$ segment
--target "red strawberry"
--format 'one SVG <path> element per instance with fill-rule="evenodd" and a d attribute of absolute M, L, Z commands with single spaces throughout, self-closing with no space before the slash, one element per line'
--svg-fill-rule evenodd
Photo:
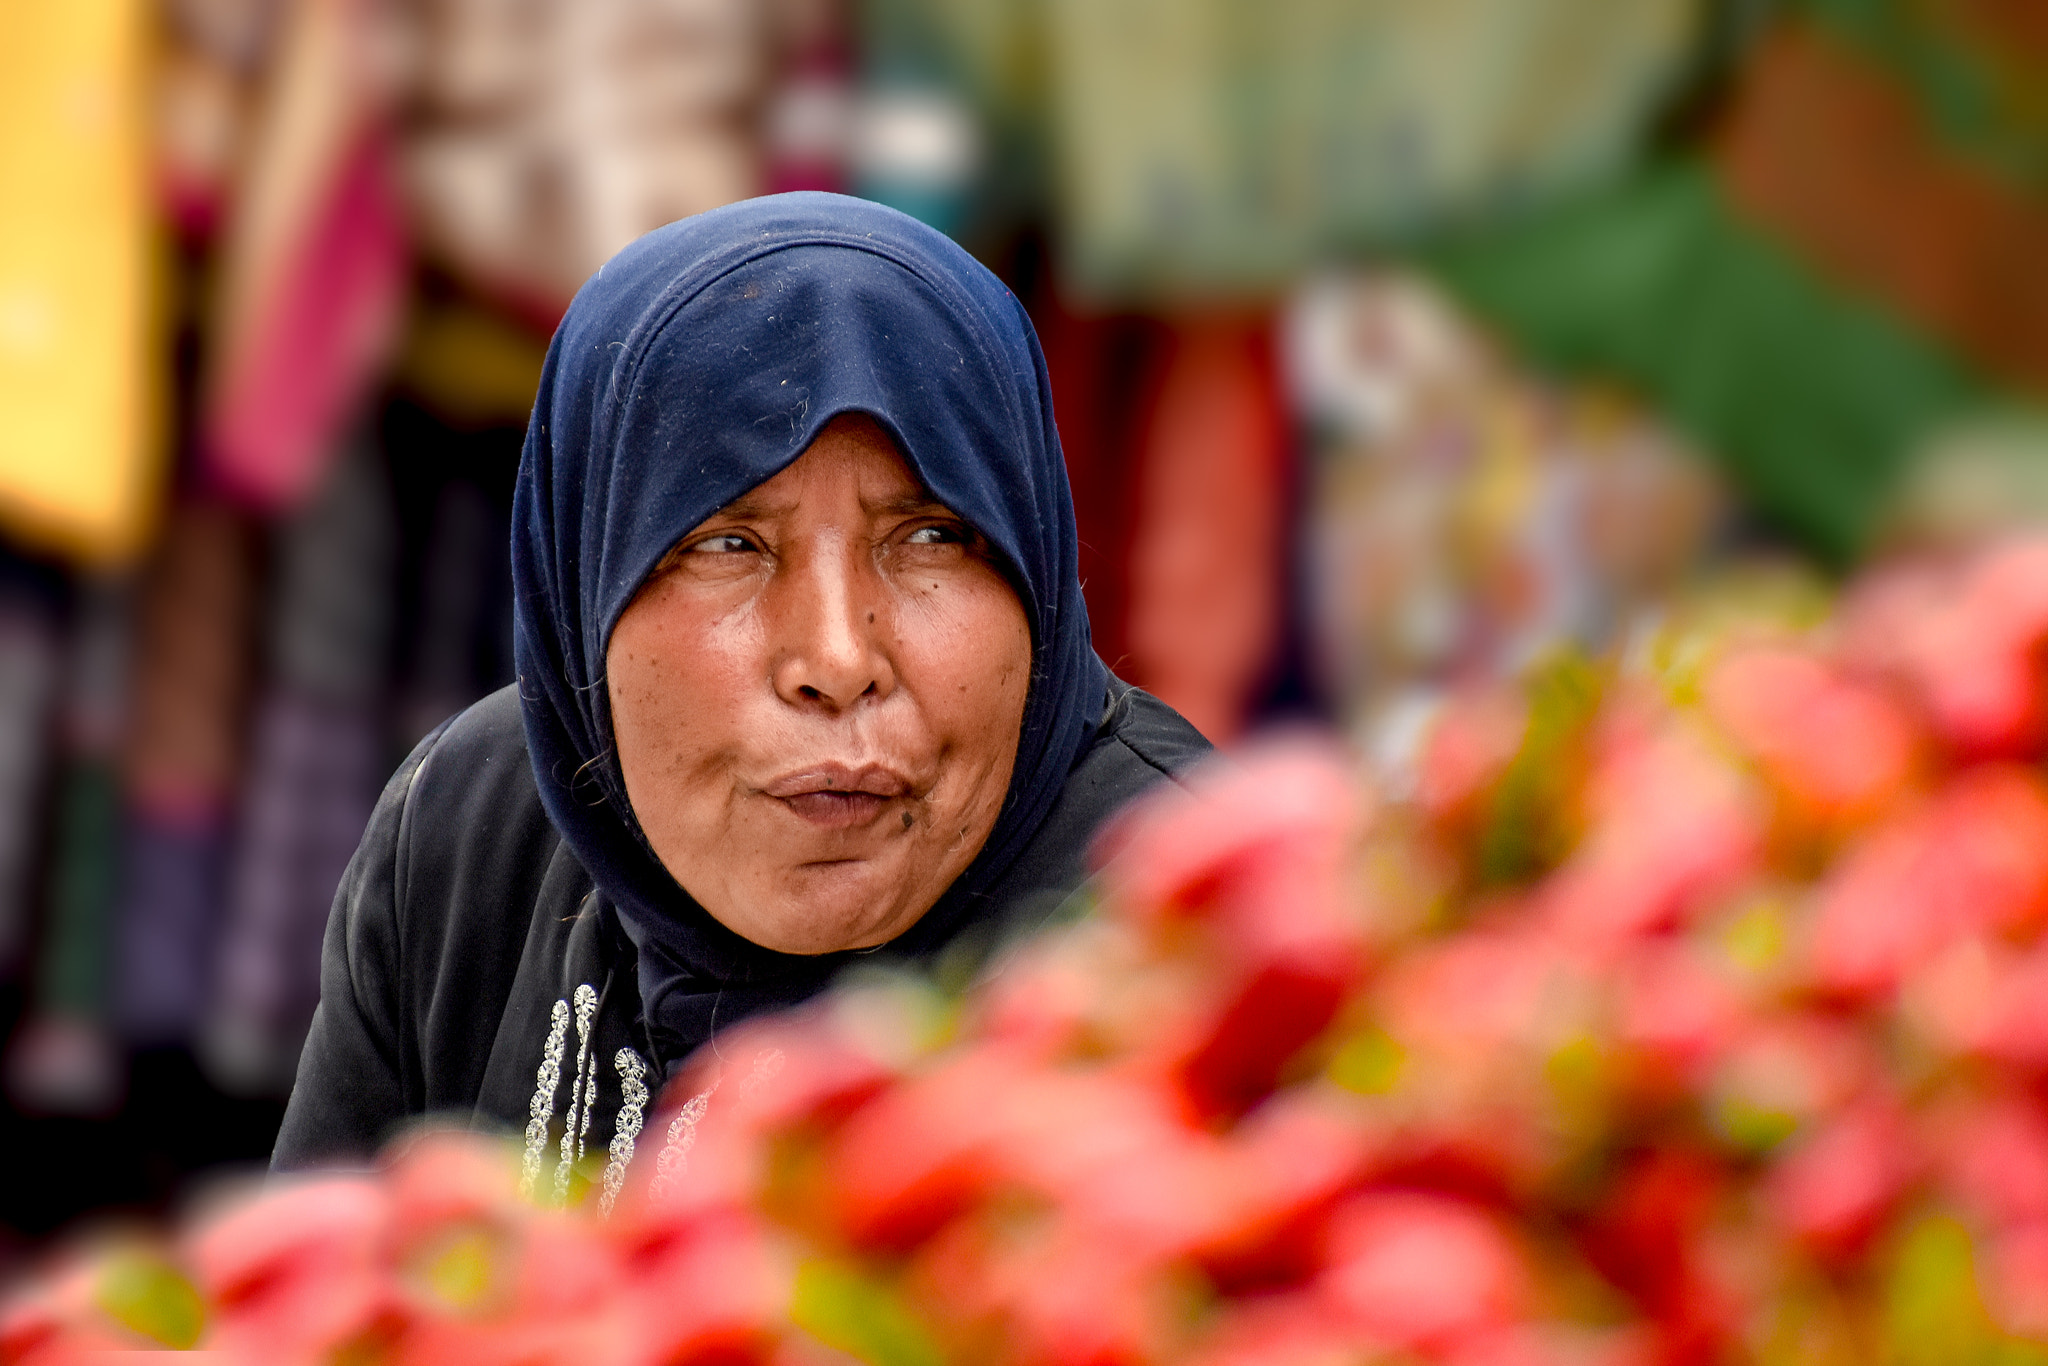
<path fill-rule="evenodd" d="M 984 1047 L 959 1054 L 934 1072 L 904 1081 L 875 1097 L 843 1123 L 829 1142 L 826 1160 L 836 1226 L 857 1246 L 896 1249 L 910 1248 L 971 1204 L 999 1176 L 998 1146 L 1018 1116 L 1019 1089 L 1029 1085 L 1032 1077 L 1002 1050 Z"/>
<path fill-rule="evenodd" d="M 1098 840 L 1091 858 L 1102 869 L 1113 906 L 1139 923 L 1203 913 L 1214 906 L 1227 885 L 1276 875 L 1331 874 L 1360 812 L 1360 791 L 1353 777 L 1322 747 L 1298 743 L 1254 753 L 1237 762 L 1215 761 L 1195 773 L 1182 787 L 1168 786 L 1122 813 Z"/>
<path fill-rule="evenodd" d="M 368 1177 L 334 1177 L 310 1180 L 266 1192 L 261 1198 L 235 1207 L 200 1225 L 182 1244 L 199 1290 L 219 1313 L 207 1345 L 249 1359 L 269 1362 L 314 1361 L 369 1327 L 394 1304 L 396 1286 L 391 1273 L 393 1208 L 387 1188 Z"/>
<path fill-rule="evenodd" d="M 1811 654 L 1789 649 L 1758 649 L 1737 653 L 1718 665 L 1707 682 L 1706 695 L 1713 719 L 1752 757 L 1798 812 L 1826 822 L 1861 818 L 1890 802 L 1909 780 L 1917 741 L 1910 718 L 1880 691 L 1846 678 Z"/>
<path fill-rule="evenodd" d="M 1366 1339 L 1413 1350 L 1440 1351 L 1516 1320 L 1528 1307 L 1533 1293 L 1530 1272 L 1520 1253 L 1494 1217 L 1463 1201 L 1419 1193 L 1379 1192 L 1356 1197 L 1332 1215 L 1327 1236 L 1327 1267 L 1318 1283 L 1332 1312 Z"/>
<path fill-rule="evenodd" d="M 1585 1223 L 1581 1241 L 1594 1267 L 1641 1305 L 1650 1316 L 1664 1322 L 1683 1321 L 1703 1307 L 1703 1276 L 1696 1252 L 1701 1231 L 1729 1193 L 1728 1170 L 1704 1152 L 1685 1149 L 1660 1149 L 1635 1157 L 1616 1175 L 1603 1201 Z"/>
<path fill-rule="evenodd" d="M 1453 826 L 1470 823 L 1485 797 L 1505 772 L 1522 745 L 1529 721 L 1526 704 L 1516 692 L 1504 688 L 1466 693 L 1449 701 L 1431 728 L 1420 760 L 1416 797 L 1423 810 L 1440 823 Z"/>
<path fill-rule="evenodd" d="M 766 1359 L 777 1337 L 787 1330 L 793 1272 L 753 1217 L 733 1215 L 706 1222 L 688 1238 L 666 1245 L 632 1265 L 626 1282 L 650 1359 L 671 1366 L 747 1366 Z"/>
<path fill-rule="evenodd" d="M 1761 823 L 1752 794 L 1742 778 L 1682 725 L 1625 717 L 1606 727 L 1587 797 L 1592 821 L 1580 845 L 1543 888 L 1542 895 L 1559 929 L 1576 942 L 1607 945 L 1684 922 L 1699 906 L 1752 870 L 1761 850 Z"/>
<path fill-rule="evenodd" d="M 2039 1221 L 2048 1228 L 2048 1118 L 2038 1101 L 2021 1093 L 1967 1100 L 1930 1116 L 1927 1146 L 1939 1168 L 1945 1190 L 1982 1223 L 1998 1227 Z"/>
<path fill-rule="evenodd" d="M 1223 1309 L 1200 1346 L 1189 1357 L 1188 1366 L 1355 1366 L 1362 1358 L 1359 1333 L 1331 1312 L 1324 1300 L 1310 1291 L 1254 1296 L 1233 1302 Z"/>
<path fill-rule="evenodd" d="M 1998 1322 L 2010 1333 L 2037 1341 L 2048 1337 L 2048 1221 L 2032 1221 L 2007 1229 L 1993 1241 L 1982 1275 L 1987 1303 Z"/>
<path fill-rule="evenodd" d="M 1780 1160 L 1770 1175 L 1767 1192 L 1772 1216 L 1796 1239 L 1824 1255 L 1841 1256 L 1860 1252 L 1918 1173 L 1919 1165 L 1909 1130 L 1892 1104 L 1869 1101 L 1832 1118 Z"/>
<path fill-rule="evenodd" d="M 1682 942 L 1650 941 L 1635 949 L 1616 970 L 1618 1040 L 1636 1056 L 1637 1083 L 1653 1093 L 1695 1086 L 1707 1067 L 1733 1047 L 1745 1017 L 1745 1006 L 1735 990 L 1696 949 Z"/>
<path fill-rule="evenodd" d="M 1214 1283 L 1228 1289 L 1297 1282 L 1314 1269 L 1321 1221 L 1330 1206 L 1383 1155 L 1386 1137 L 1369 1112 L 1345 1099 L 1305 1088 L 1283 1092 L 1252 1113 L 1228 1139 L 1232 1200 L 1226 1218 L 1207 1230 L 1192 1253 Z"/>

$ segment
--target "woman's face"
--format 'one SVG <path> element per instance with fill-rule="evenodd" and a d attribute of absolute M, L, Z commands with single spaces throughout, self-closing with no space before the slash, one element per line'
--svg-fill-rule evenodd
<path fill-rule="evenodd" d="M 799 459 L 686 534 L 618 620 L 607 651 L 607 682 L 625 790 L 650 844 L 672 875 L 714 918 L 750 941 L 785 953 L 812 954 L 884 944 L 917 922 L 983 846 L 1001 809 L 1012 774 L 1030 672 L 1031 638 L 1024 609 L 979 535 L 920 486 L 886 433 L 864 416 L 835 419 Z"/>

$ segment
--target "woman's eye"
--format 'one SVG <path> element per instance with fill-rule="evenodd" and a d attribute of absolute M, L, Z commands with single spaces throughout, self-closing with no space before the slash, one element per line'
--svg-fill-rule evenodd
<path fill-rule="evenodd" d="M 955 545 L 968 543 L 971 535 L 963 528 L 944 525 L 927 525 L 911 531 L 905 538 L 905 544 L 924 545 Z"/>
<path fill-rule="evenodd" d="M 693 544 L 689 550 L 698 553 L 723 554 L 744 553 L 758 548 L 750 538 L 737 533 L 723 533 L 710 536 Z"/>

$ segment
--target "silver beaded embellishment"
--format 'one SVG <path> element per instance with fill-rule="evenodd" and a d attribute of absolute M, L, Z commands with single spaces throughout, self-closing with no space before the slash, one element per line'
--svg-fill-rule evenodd
<path fill-rule="evenodd" d="M 603 1175 L 600 1214 L 609 1217 L 623 1186 L 627 1169 L 633 1159 L 637 1138 L 643 1126 L 645 1106 L 650 1096 L 645 1080 L 649 1070 L 647 1065 L 631 1048 L 621 1048 L 614 1057 L 614 1064 L 620 1080 L 622 1101 L 615 1123 L 615 1131 L 609 1147 L 609 1159 Z"/>
<path fill-rule="evenodd" d="M 536 1085 L 530 1104 L 530 1116 L 526 1131 L 519 1190 L 523 1198 L 532 1198 L 539 1178 L 560 1080 L 570 1009 L 567 1000 L 557 1000 L 552 1007 L 549 1030 L 537 1074 Z"/>

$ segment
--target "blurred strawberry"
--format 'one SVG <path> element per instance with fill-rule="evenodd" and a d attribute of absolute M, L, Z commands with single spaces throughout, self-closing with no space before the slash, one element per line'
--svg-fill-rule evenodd
<path fill-rule="evenodd" d="M 1359 1333 L 1332 1313 L 1324 1299 L 1309 1291 L 1254 1296 L 1227 1305 L 1187 1359 L 1189 1366 L 1355 1366 L 1364 1357 Z"/>
<path fill-rule="evenodd" d="M 1761 850 L 1762 825 L 1753 795 L 1743 778 L 1684 725 L 1623 706 L 1603 722 L 1595 764 L 1586 795 L 1590 823 L 1578 847 L 1542 889 L 1543 899 L 1559 930 L 1574 941 L 1602 947 L 1685 922 L 1706 901 L 1755 869 Z"/>
<path fill-rule="evenodd" d="M 2018 541 L 1987 552 L 1968 568 L 1961 597 L 1947 623 L 1946 655 L 1933 653 L 1925 662 L 1929 703 L 1939 723 L 1960 754 L 1969 758 L 2038 754 L 2048 721 L 2039 648 L 2048 632 L 2048 541 Z"/>
<path fill-rule="evenodd" d="M 1731 1172 L 1705 1152 L 1686 1148 L 1656 1149 L 1628 1159 L 1615 1174 L 1600 1203 L 1585 1220 L 1579 1236 L 1592 1266 L 1640 1305 L 1648 1316 L 1666 1323 L 1687 1319 L 1705 1308 L 1704 1277 L 1696 1252 L 1701 1232 L 1729 1195 Z"/>
<path fill-rule="evenodd" d="M 791 1012 L 754 1018 L 719 1036 L 716 1047 L 699 1050 L 666 1088 L 662 1113 L 671 1114 L 691 1097 L 716 1090 L 717 1125 L 751 1135 L 762 1135 L 800 1124 L 837 1121 L 892 1081 L 902 1060 L 888 1053 L 910 1046 L 902 1041 L 861 1036 L 873 1014 L 842 1010 L 843 998 L 828 998 L 820 1003 Z"/>
<path fill-rule="evenodd" d="M 1816 1014 L 1766 1016 L 1749 1022 L 1715 1070 L 1704 1097 L 1711 1122 L 1721 1140 L 1747 1152 L 1767 1152 L 1814 1123 L 1843 1109 L 1881 1074 L 1881 1063 L 1867 1039 L 1849 1023 Z"/>
<path fill-rule="evenodd" d="M 1067 934 L 1041 939 L 1009 954 L 968 1005 L 966 1031 L 1042 1059 L 1051 1059 L 1071 1048 L 1084 1046 L 1099 1010 L 1120 978 L 1128 986 L 1126 974 L 1111 971 L 1132 968 L 1138 949 L 1127 927 L 1099 919 Z"/>
<path fill-rule="evenodd" d="M 2048 698 L 2038 651 L 2048 631 L 2048 541 L 2020 539 L 1953 567 L 1920 566 L 1883 575 L 1858 594 L 1849 614 L 1851 654 L 1905 678 L 1918 693 L 1933 728 L 1958 759 L 2019 758 L 2038 754 L 2048 733 Z"/>
<path fill-rule="evenodd" d="M 150 1349 L 192 1347 L 208 1328 L 206 1308 L 192 1285 L 154 1246 L 123 1242 L 67 1251 L 35 1281 L 14 1287 L 0 1310 L 0 1361 L 12 1366 L 82 1366 Z"/>
<path fill-rule="evenodd" d="M 649 1122 L 641 1142 L 650 1159 L 635 1162 L 615 1216 L 631 1238 L 650 1245 L 676 1236 L 697 1220 L 718 1216 L 759 1199 L 768 1180 L 770 1144 L 781 1134 L 801 1127 L 830 1125 L 885 1088 L 895 1074 L 894 1067 L 853 1036 L 828 1002 L 793 1012 L 749 1021 L 720 1037 L 717 1048 L 700 1050 L 667 1086 L 664 1105 Z"/>
<path fill-rule="evenodd" d="M 1819 984 L 1830 991 L 1865 995 L 1889 990 L 1945 945 L 1981 930 L 2012 932 L 2037 928 L 2048 909 L 2048 789 L 2032 774 L 2003 766 L 1963 772 L 1924 807 L 1905 813 L 1876 830 L 1827 878 L 1812 931 L 1812 966 Z"/>
<path fill-rule="evenodd" d="M 1943 913 L 1949 921 L 2010 934 L 2039 932 L 2048 916 L 2048 786 L 2034 770 L 1990 765 L 1960 774 L 1942 794 L 1940 818 L 1944 825 L 1944 859 L 1949 871 L 1943 890 L 1948 901 Z"/>
<path fill-rule="evenodd" d="M 649 1359 L 665 1366 L 750 1366 L 768 1359 L 789 1321 L 793 1270 L 756 1217 L 735 1213 L 703 1221 L 685 1236 L 646 1250 L 629 1264 L 624 1282 Z"/>
<path fill-rule="evenodd" d="M 1383 1157 L 1386 1134 L 1368 1110 L 1323 1090 L 1301 1088 L 1277 1095 L 1243 1121 L 1228 1140 L 1230 1188 L 1235 1198 L 1226 1205 L 1226 1217 L 1206 1229 L 1191 1254 L 1213 1283 L 1228 1292 L 1303 1281 L 1313 1272 L 1318 1257 L 1321 1225 L 1330 1207 Z"/>
<path fill-rule="evenodd" d="M 277 1187 L 204 1221 L 183 1240 L 182 1249 L 199 1289 L 218 1315 L 206 1345 L 242 1359 L 275 1363 L 316 1362 L 367 1329 L 396 1304 L 397 1290 L 391 1272 L 393 1208 L 388 1187 L 372 1178 L 329 1176 Z"/>
<path fill-rule="evenodd" d="M 1360 973 L 1346 945 L 1300 945 L 1260 962 L 1238 983 L 1181 1066 L 1179 1078 L 1197 1112 L 1212 1116 L 1241 1114 L 1271 1093 L 1288 1063 L 1332 1022 Z"/>
<path fill-rule="evenodd" d="M 857 1247 L 901 1250 L 913 1246 L 975 1201 L 1000 1174 L 998 1145 L 1015 1118 L 1018 1088 L 1030 1085 L 1031 1076 L 1006 1049 L 985 1046 L 962 1052 L 932 1072 L 900 1082 L 856 1111 L 830 1138 L 825 1161 L 835 1227 Z M 1087 1122 L 1078 1115 L 1068 1117 L 1079 1126 Z"/>
<path fill-rule="evenodd" d="M 1298 744 L 1257 753 L 1240 764 L 1214 764 L 1194 775 L 1185 791 L 1174 788 L 1140 803 L 1116 822 L 1098 846 L 1111 905 L 1131 922 L 1171 938 L 1176 920 L 1191 918 L 1200 924 L 1214 974 L 1214 1007 L 1191 1037 L 1178 1071 L 1190 1100 L 1205 1115 L 1239 1114 L 1271 1092 L 1287 1062 L 1326 1027 L 1364 968 L 1365 932 L 1345 895 L 1342 868 L 1361 804 L 1355 780 L 1320 749 Z"/>
<path fill-rule="evenodd" d="M 2034 1220 L 2005 1229 L 1992 1242 L 1981 1273 L 1985 1298 L 1995 1320 L 2010 1333 L 2038 1342 L 2048 1339 L 2048 1220 Z"/>
<path fill-rule="evenodd" d="M 1640 1328 L 1614 1327 L 1591 1329 L 1555 1324 L 1519 1324 L 1506 1329 L 1484 1334 L 1459 1346 L 1445 1357 L 1446 1366 L 1673 1366 L 1669 1352 L 1659 1352 L 1657 1338 Z"/>
<path fill-rule="evenodd" d="M 1742 650 L 1719 663 L 1707 680 L 1705 692 L 1710 715 L 1757 764 L 1801 819 L 1830 825 L 1862 819 L 1883 808 L 1901 792 L 1913 772 L 1917 736 L 1908 716 L 1880 691 L 1852 680 L 1810 653 L 1782 648 Z"/>
<path fill-rule="evenodd" d="M 1842 1257 L 1862 1252 L 1921 1170 L 1911 1132 L 1893 1103 L 1869 1100 L 1833 1117 L 1804 1138 L 1774 1165 L 1765 1188 L 1771 1216 L 1798 1242 L 1823 1256 Z"/>
<path fill-rule="evenodd" d="M 1942 944 L 1947 929 L 1939 919 L 1939 899 L 1932 885 L 1942 881 L 1940 823 L 1926 811 L 1909 813 L 1880 828 L 1837 865 L 1819 891 L 1819 908 L 1811 929 L 1811 964 L 1817 983 L 1831 992 L 1864 995 L 1888 991 Z"/>
<path fill-rule="evenodd" d="M 2000 1227 L 2040 1221 L 2048 1227 L 2048 1116 L 2036 1098 L 2018 1091 L 1952 1101 L 1926 1116 L 1924 1145 L 1936 1164 L 1943 1191 L 1983 1226 Z"/>
<path fill-rule="evenodd" d="M 1617 1040 L 1628 1053 L 1632 1087 L 1645 1097 L 1669 1097 L 1694 1089 L 1710 1065 L 1733 1048 L 1746 1018 L 1746 1007 L 1738 992 L 1698 949 L 1683 941 L 1656 940 L 1638 945 L 1615 968 Z"/>
<path fill-rule="evenodd" d="M 1487 1052 L 1508 1048 L 1538 1051 L 1534 1040 L 1543 1030 L 1546 1006 L 1560 997 L 1559 985 L 1578 975 L 1578 967 L 1559 943 L 1520 924 L 1478 926 L 1463 934 L 1420 945 L 1385 970 L 1379 993 L 1387 1029 L 1397 1039 L 1435 1054 Z"/>
<path fill-rule="evenodd" d="M 1471 827 L 1480 819 L 1485 798 L 1507 770 L 1522 745 L 1529 721 L 1527 704 L 1515 689 L 1501 688 L 1472 691 L 1449 700 L 1431 728 L 1420 759 L 1416 796 L 1419 805 L 1438 824 L 1452 828 Z"/>
<path fill-rule="evenodd" d="M 2037 1075 L 2048 1072 L 2048 942 L 2020 954 L 1999 957 L 1977 1010 L 1974 1033 L 1968 1039 L 1974 1051 L 1992 1059 Z"/>
<path fill-rule="evenodd" d="M 1326 1238 L 1327 1267 L 1318 1284 L 1332 1312 L 1365 1339 L 1411 1350 L 1439 1352 L 1515 1321 L 1532 1305 L 1532 1276 L 1521 1254 L 1494 1217 L 1463 1201 L 1419 1193 L 1381 1192 L 1357 1196 L 1333 1214 Z"/>
<path fill-rule="evenodd" d="M 954 1225 L 922 1251 L 910 1272 L 911 1294 L 954 1344 L 956 1359 L 1016 1366 L 1136 1366 L 1166 1359 L 1173 1326 L 1174 1287 L 1163 1271 L 1123 1243 L 1054 1213 L 1021 1223 L 1016 1219 Z"/>
<path fill-rule="evenodd" d="M 468 1132 L 441 1130 L 412 1135 L 387 1151 L 384 1183 L 390 1197 L 393 1240 L 400 1248 L 415 1238 L 452 1224 L 486 1220 L 510 1221 L 527 1208 L 517 1197 L 518 1152 L 509 1145 Z"/>
<path fill-rule="evenodd" d="M 1090 858 L 1102 869 L 1110 901 L 1118 912 L 1142 924 L 1210 911 L 1225 897 L 1260 892 L 1262 881 L 1279 876 L 1291 890 L 1301 890 L 1303 877 L 1332 877 L 1361 813 L 1357 781 L 1323 746 L 1300 742 L 1253 752 L 1234 761 L 1211 761 L 1177 786 L 1168 785 L 1120 814 L 1098 840 Z M 1261 909 L 1285 916 L 1285 903 Z M 1325 896 L 1335 888 L 1317 887 Z"/>
<path fill-rule="evenodd" d="M 395 1366 L 477 1366 L 514 1360 L 525 1366 L 576 1366 L 595 1359 L 630 1366 L 648 1360 L 639 1320 L 621 1289 L 625 1264 L 619 1250 L 593 1221 L 563 1210 L 534 1210 L 511 1228 L 461 1221 L 418 1243 L 403 1263 L 410 1311 L 388 1357 Z"/>

